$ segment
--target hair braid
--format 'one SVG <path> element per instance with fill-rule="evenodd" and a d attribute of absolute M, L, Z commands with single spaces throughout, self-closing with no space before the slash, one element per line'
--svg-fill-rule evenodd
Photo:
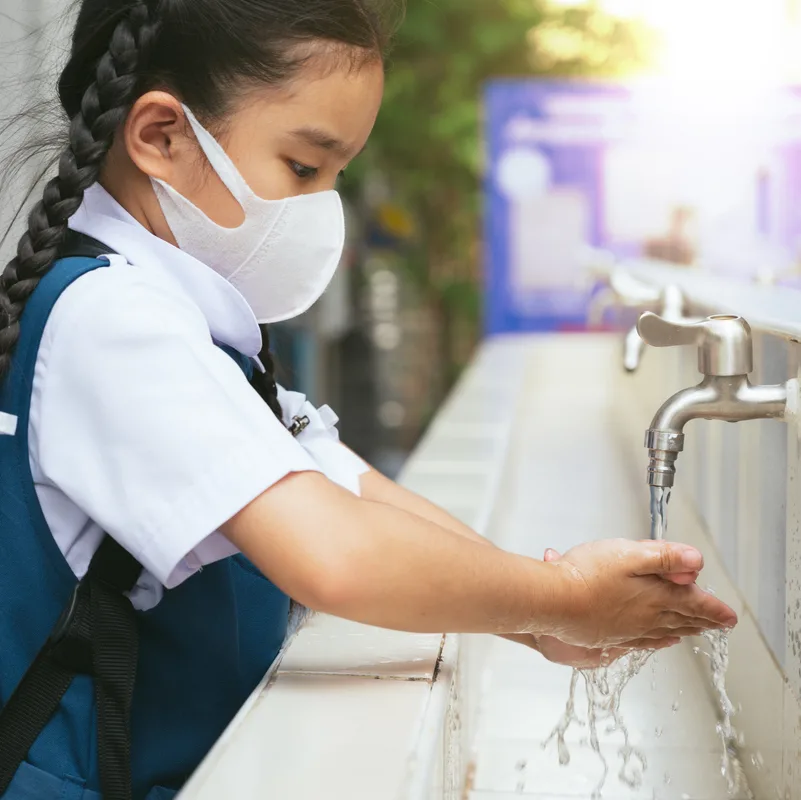
<path fill-rule="evenodd" d="M 270 348 L 270 341 L 268 325 L 261 325 L 263 345 L 259 358 L 265 369 L 265 373 L 255 371 L 251 382 L 254 388 L 279 420 L 283 422 L 283 412 L 279 401 L 275 373 L 275 363 Z"/>
<path fill-rule="evenodd" d="M 55 261 L 68 229 L 68 221 L 81 205 L 85 190 L 98 181 L 104 160 L 112 144 L 114 136 L 135 99 L 141 66 L 152 46 L 158 31 L 158 22 L 144 0 L 136 0 L 115 25 L 107 51 L 97 61 L 94 80 L 84 92 L 79 110 L 72 118 L 69 130 L 69 143 L 60 156 L 58 175 L 46 183 L 41 200 L 34 206 L 28 218 L 28 228 L 19 241 L 16 255 L 8 264 L 0 277 L 0 380 L 7 375 L 19 336 L 19 324 L 27 301 Z"/>

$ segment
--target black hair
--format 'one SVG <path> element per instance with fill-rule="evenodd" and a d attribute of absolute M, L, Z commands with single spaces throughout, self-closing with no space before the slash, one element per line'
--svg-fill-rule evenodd
<path fill-rule="evenodd" d="M 68 142 L 58 158 L 58 174 L 46 183 L 42 198 L 30 211 L 27 229 L 19 241 L 17 252 L 0 277 L 0 381 L 7 374 L 19 336 L 19 324 L 27 300 L 56 260 L 67 231 L 69 218 L 80 208 L 85 190 L 97 182 L 115 136 L 137 98 L 151 89 L 163 88 L 179 97 L 206 123 L 223 121 L 237 95 L 252 85 L 280 85 L 292 79 L 311 60 L 321 57 L 348 59 L 354 68 L 372 59 L 385 57 L 392 31 L 392 17 L 378 0 L 81 0 L 74 32 L 70 58 L 59 80 L 59 99 L 69 121 Z M 268 373 L 256 375 L 254 386 L 277 416 L 281 417 L 267 330 L 262 328 L 264 343 L 261 359 Z"/>

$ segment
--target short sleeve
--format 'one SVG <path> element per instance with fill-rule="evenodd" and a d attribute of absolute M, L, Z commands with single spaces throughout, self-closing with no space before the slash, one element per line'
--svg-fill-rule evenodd
<path fill-rule="evenodd" d="M 303 394 L 287 390 L 278 385 L 278 398 L 282 408 L 285 426 L 289 426 L 297 419 L 304 419 L 306 427 L 297 437 L 298 442 L 320 467 L 329 479 L 357 495 L 361 493 L 360 478 L 371 469 L 364 461 L 340 442 L 337 426 L 339 421 L 332 409 L 327 406 L 315 408 Z"/>
<path fill-rule="evenodd" d="M 279 480 L 293 472 L 320 471 L 312 458 L 292 437 L 253 390 L 234 361 L 212 342 L 206 321 L 198 308 L 178 290 L 139 275 L 135 267 L 98 270 L 81 278 L 61 296 L 48 321 L 37 364 L 35 387 L 40 396 L 37 425 L 38 468 L 42 476 L 134 555 L 168 589 L 178 584 L 200 565 L 236 552 L 217 529 Z"/>

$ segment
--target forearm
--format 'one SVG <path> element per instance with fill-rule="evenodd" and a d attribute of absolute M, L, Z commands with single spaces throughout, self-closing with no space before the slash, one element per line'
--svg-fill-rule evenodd
<path fill-rule="evenodd" d="M 470 540 L 481 544 L 493 546 L 491 542 L 438 506 L 417 494 L 396 483 L 372 468 L 361 477 L 361 490 L 363 498 L 395 507 L 406 511 Z"/>
<path fill-rule="evenodd" d="M 368 624 L 405 631 L 487 633 L 549 632 L 570 614 L 572 584 L 558 567 L 483 546 L 401 509 L 355 497 L 315 475 L 294 476 L 271 490 L 223 528 L 226 535 L 278 586 L 302 603 L 320 611 Z"/>

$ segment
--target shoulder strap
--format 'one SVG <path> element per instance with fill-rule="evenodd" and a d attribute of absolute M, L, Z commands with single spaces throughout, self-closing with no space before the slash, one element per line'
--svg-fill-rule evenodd
<path fill-rule="evenodd" d="M 116 253 L 112 249 L 90 236 L 70 229 L 67 234 L 63 243 L 59 249 L 59 258 L 78 257 L 97 258 Z"/>
<path fill-rule="evenodd" d="M 130 717 L 138 657 L 138 635 L 136 615 L 127 596 L 143 571 L 136 559 L 110 536 L 105 536 L 91 563 L 86 576 L 77 585 L 62 615 L 45 644 L 0 713 L 0 795 L 4 794 L 33 744 L 58 708 L 62 698 L 77 674 L 88 674 L 93 676 L 97 709 L 98 755 L 103 800 L 130 800 L 132 794 Z M 114 252 L 97 240 L 71 231 L 60 252 L 61 259 L 71 259 L 69 264 L 51 271 L 31 298 L 30 314 L 23 318 L 25 339 L 18 353 L 20 363 L 14 380 L 18 382 L 15 405 L 27 414 L 32 374 L 39 342 L 50 311 L 63 290 L 83 274 L 101 266 L 97 258 Z M 23 420 L 22 436 L 27 434 L 27 415 Z M 27 389 L 27 403 L 19 393 Z"/>
<path fill-rule="evenodd" d="M 138 656 L 138 632 L 136 615 L 127 595 L 134 587 L 143 569 L 133 556 L 107 534 L 92 560 L 87 574 L 77 585 L 66 608 L 46 643 L 0 713 L 0 797 L 4 794 L 29 750 L 58 708 L 62 698 L 77 674 L 88 674 L 93 676 L 97 708 L 98 752 L 102 795 L 105 800 L 131 800 L 132 792 L 130 719 Z M 31 314 L 25 320 L 33 330 L 21 357 L 23 371 L 30 370 L 30 382 L 40 337 L 50 311 L 63 290 L 84 273 L 100 266 L 97 259 L 114 253 L 112 249 L 91 237 L 71 231 L 60 250 L 60 257 L 71 262 L 46 277 L 31 299 Z M 249 378 L 252 374 L 252 362 L 230 347 L 222 346 L 223 350 L 236 361 Z M 18 396 L 15 406 L 27 414 L 31 384 L 23 380 L 22 393 L 27 385 L 27 397 Z M 27 417 L 19 421 L 27 428 Z"/>

